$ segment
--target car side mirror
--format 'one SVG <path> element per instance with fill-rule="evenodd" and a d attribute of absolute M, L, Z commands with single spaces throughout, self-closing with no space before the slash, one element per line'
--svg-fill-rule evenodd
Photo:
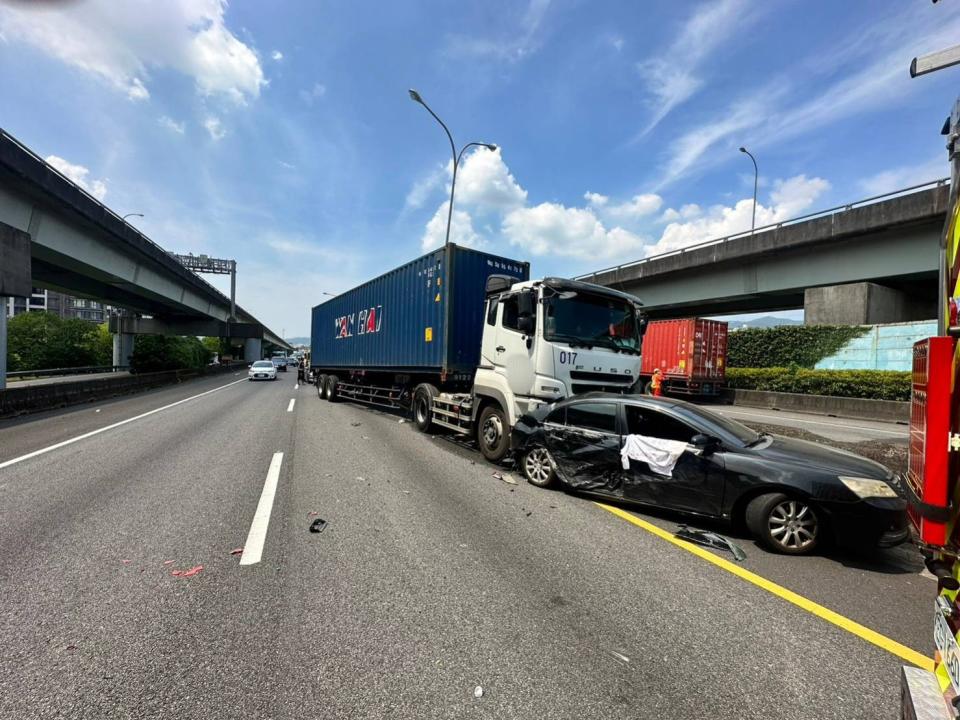
<path fill-rule="evenodd" d="M 695 447 L 702 450 L 709 450 L 713 449 L 719 445 L 719 441 L 717 438 L 709 436 L 705 434 L 698 433 L 691 438 L 690 444 Z"/>
<path fill-rule="evenodd" d="M 252 363 L 250 364 L 248 364 L 248 368 L 252 368 Z"/>

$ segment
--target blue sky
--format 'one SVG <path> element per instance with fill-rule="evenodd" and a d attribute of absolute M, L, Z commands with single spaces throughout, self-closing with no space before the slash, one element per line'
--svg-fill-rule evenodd
<path fill-rule="evenodd" d="M 307 336 L 310 309 L 327 292 L 337 293 L 442 243 L 449 178 L 449 146 L 438 124 L 406 95 L 413 86 L 449 125 L 457 142 L 487 141 L 502 148 L 467 155 L 459 176 L 452 239 L 532 262 L 533 275 L 574 275 L 749 228 L 754 168 L 736 148 L 746 144 L 760 165 L 758 225 L 947 175 L 940 127 L 955 97 L 959 68 L 912 80 L 907 71 L 911 57 L 954 44 L 960 35 L 960 6 L 923 0 L 635 2 L 553 0 L 462 2 L 269 2 L 205 0 L 94 0 L 33 4 L 0 0 L 0 125 L 83 184 L 119 213 L 143 212 L 135 224 L 165 248 L 237 258 L 239 302 L 277 331 Z"/>

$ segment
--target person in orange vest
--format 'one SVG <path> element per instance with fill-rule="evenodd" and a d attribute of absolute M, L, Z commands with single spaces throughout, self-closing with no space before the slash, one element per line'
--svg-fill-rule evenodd
<path fill-rule="evenodd" d="M 651 381 L 651 391 L 653 396 L 658 397 L 662 396 L 662 386 L 663 376 L 660 368 L 655 368 Z"/>

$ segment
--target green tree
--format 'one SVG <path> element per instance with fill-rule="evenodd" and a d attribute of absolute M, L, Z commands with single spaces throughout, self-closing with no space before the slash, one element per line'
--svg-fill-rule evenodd
<path fill-rule="evenodd" d="M 57 315 L 47 312 L 27 312 L 10 319 L 8 325 L 8 367 L 10 371 L 36 370 L 51 367 L 48 363 L 48 352 L 61 322 Z"/>

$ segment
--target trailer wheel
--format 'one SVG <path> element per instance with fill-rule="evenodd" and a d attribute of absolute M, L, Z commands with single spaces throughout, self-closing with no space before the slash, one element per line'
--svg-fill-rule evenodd
<path fill-rule="evenodd" d="M 439 393 L 438 389 L 429 383 L 422 383 L 415 388 L 412 405 L 414 422 L 418 430 L 424 433 L 428 433 L 432 432 L 434 428 L 432 424 L 433 418 L 433 399 L 437 397 Z"/>
<path fill-rule="evenodd" d="M 486 406 L 481 413 L 477 425 L 477 442 L 484 457 L 491 462 L 499 462 L 505 457 L 509 449 L 509 427 L 504 411 L 497 405 L 492 404 Z"/>
<path fill-rule="evenodd" d="M 339 398 L 337 390 L 338 377 L 335 375 L 329 375 L 326 379 L 326 383 L 325 398 L 331 402 L 337 402 Z"/>
<path fill-rule="evenodd" d="M 326 375 L 317 375 L 315 379 L 315 386 L 316 384 L 317 394 L 319 399 L 324 399 L 325 393 L 326 379 Z"/>

